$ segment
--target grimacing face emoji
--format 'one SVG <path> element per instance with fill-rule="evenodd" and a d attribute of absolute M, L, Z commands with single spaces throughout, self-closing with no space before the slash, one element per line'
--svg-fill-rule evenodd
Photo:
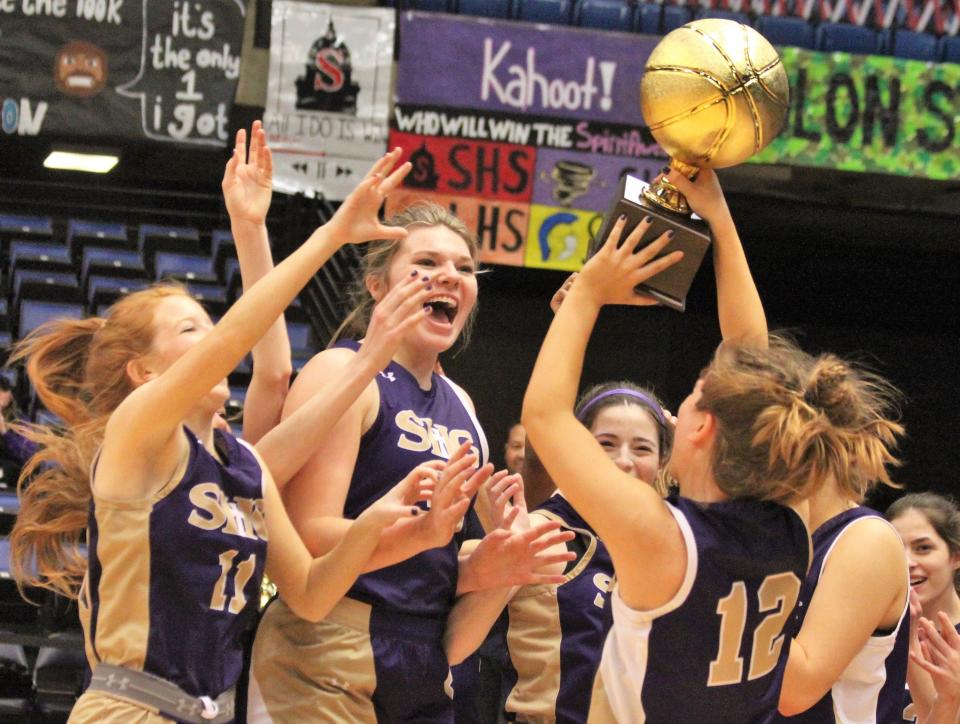
<path fill-rule="evenodd" d="M 84 98 L 96 95 L 102 91 L 106 84 L 108 69 L 107 55 L 100 47 L 86 41 L 74 40 L 62 47 L 57 54 L 54 66 L 54 78 L 57 89 L 67 95 Z"/>

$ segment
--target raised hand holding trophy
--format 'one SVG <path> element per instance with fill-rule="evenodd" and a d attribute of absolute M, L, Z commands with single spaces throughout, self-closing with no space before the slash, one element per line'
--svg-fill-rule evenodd
<path fill-rule="evenodd" d="M 670 169 L 693 179 L 700 168 L 720 168 L 737 165 L 764 148 L 784 127 L 789 107 L 789 88 L 786 73 L 774 47 L 753 28 L 733 21 L 718 19 L 699 19 L 668 33 L 649 56 L 640 87 L 641 108 L 645 122 L 657 142 L 671 158 Z M 650 185 L 627 175 L 621 181 L 620 192 L 593 245 L 591 253 L 605 241 L 616 218 L 622 214 L 628 216 L 623 238 L 646 216 L 654 217 L 653 225 L 641 244 L 647 244 L 669 229 L 675 235 L 661 255 L 680 249 L 685 253 L 682 261 L 638 286 L 637 291 L 681 311 L 685 308 L 687 291 L 711 241 L 709 226 L 693 214 L 686 200 L 673 184 L 661 179 Z"/>

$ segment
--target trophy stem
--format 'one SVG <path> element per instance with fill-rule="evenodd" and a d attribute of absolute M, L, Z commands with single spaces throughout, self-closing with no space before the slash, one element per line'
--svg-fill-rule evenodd
<path fill-rule="evenodd" d="M 642 192 L 645 198 L 661 207 L 678 214 L 688 216 L 693 213 L 686 199 L 673 184 L 661 179 L 660 181 L 651 184 Z M 698 169 L 675 159 L 671 159 L 670 168 L 690 178 L 694 177 Z"/>

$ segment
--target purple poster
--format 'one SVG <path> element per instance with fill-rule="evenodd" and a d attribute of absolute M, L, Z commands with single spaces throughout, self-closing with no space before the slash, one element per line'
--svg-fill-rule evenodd
<path fill-rule="evenodd" d="M 639 101 L 639 82 L 648 56 L 660 39 L 656 37 L 575 28 L 408 12 L 402 16 L 399 63 L 404 72 L 399 73 L 396 86 L 397 98 L 400 103 L 476 109 L 559 118 L 571 118 L 618 124 L 643 125 Z"/>

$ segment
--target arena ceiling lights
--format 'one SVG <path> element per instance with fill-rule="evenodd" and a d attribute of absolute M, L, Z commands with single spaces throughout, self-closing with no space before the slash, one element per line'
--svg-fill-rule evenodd
<path fill-rule="evenodd" d="M 119 152 L 108 149 L 91 149 L 65 148 L 53 148 L 43 162 L 44 167 L 49 169 L 64 170 L 103 174 L 110 172 L 119 163 Z"/>

